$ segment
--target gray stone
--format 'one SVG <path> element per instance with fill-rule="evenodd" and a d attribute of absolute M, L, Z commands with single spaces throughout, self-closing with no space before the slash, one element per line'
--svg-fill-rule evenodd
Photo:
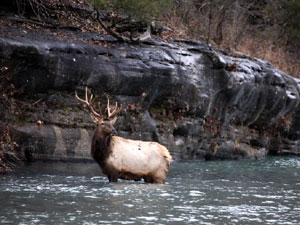
<path fill-rule="evenodd" d="M 175 160 L 212 159 L 260 159 L 269 154 L 279 154 L 284 151 L 293 154 L 299 154 L 300 121 L 299 94 L 300 81 L 272 67 L 271 63 L 258 59 L 252 59 L 240 54 L 230 55 L 219 49 L 214 49 L 202 42 L 190 40 L 177 40 L 172 43 L 157 41 L 150 41 L 136 45 L 123 44 L 110 40 L 108 48 L 71 40 L 67 41 L 58 39 L 44 40 L 37 33 L 35 38 L 12 36 L 6 35 L 0 36 L 0 46 L 1 66 L 21 68 L 15 72 L 12 80 L 16 87 L 25 89 L 22 97 L 25 101 L 42 99 L 42 103 L 29 112 L 25 112 L 25 121 L 15 122 L 18 118 L 11 118 L 10 124 L 15 133 L 14 137 L 19 144 L 23 157 L 29 160 L 90 160 L 89 147 L 94 126 L 85 108 L 73 98 L 75 89 L 82 95 L 87 85 L 104 105 L 108 96 L 122 103 L 124 109 L 130 104 L 134 104 L 137 108 L 121 113 L 117 125 L 120 135 L 128 138 L 157 141 L 167 146 Z M 34 122 L 41 119 L 45 124 L 37 128 Z M 95 35 L 89 34 L 85 37 L 95 41 Z M 99 38 L 97 34 L 97 40 L 102 40 L 104 44 L 107 37 Z"/>

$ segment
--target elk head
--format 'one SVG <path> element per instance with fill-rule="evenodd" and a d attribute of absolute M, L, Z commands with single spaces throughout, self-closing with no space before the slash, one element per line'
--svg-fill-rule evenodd
<path fill-rule="evenodd" d="M 97 128 L 96 131 L 100 138 L 103 138 L 108 136 L 113 135 L 117 132 L 116 131 L 113 125 L 114 125 L 117 119 L 117 114 L 121 111 L 122 107 L 122 106 L 119 107 L 117 103 L 113 106 L 110 105 L 109 98 L 107 98 L 107 105 L 106 109 L 107 113 L 107 117 L 104 117 L 101 112 L 100 102 L 98 102 L 98 113 L 94 108 L 92 104 L 93 104 L 94 97 L 92 93 L 88 97 L 88 90 L 86 86 L 85 93 L 85 99 L 80 99 L 82 98 L 78 97 L 76 90 L 75 92 L 75 96 L 78 100 L 87 105 L 90 111 L 91 118 L 93 119 L 93 122 L 97 124 Z"/>

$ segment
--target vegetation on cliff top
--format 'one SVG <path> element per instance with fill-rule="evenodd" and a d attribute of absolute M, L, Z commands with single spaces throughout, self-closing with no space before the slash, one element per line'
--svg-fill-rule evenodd
<path fill-rule="evenodd" d="M 151 24 L 151 33 L 169 40 L 176 38 L 185 38 L 203 40 L 220 47 L 233 51 L 239 51 L 250 56 L 266 59 L 280 69 L 296 77 L 300 76 L 300 35 L 300 2 L 296 0 L 273 0 L 269 1 L 261 0 L 157 0 L 77 0 L 73 1 L 67 0 L 12 0 L 14 1 L 4 0 L 0 4 L 9 8 L 14 9 L 17 14 L 29 18 L 35 18 L 43 24 L 51 24 L 56 27 L 63 23 L 71 29 L 77 29 L 100 32 L 108 32 L 123 41 L 139 40 L 140 34 L 148 30 Z"/>

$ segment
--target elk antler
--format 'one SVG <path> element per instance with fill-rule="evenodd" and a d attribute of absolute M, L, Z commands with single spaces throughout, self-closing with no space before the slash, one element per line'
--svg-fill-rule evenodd
<path fill-rule="evenodd" d="M 89 98 L 88 95 L 88 89 L 86 86 L 85 93 L 85 100 L 80 98 L 80 96 L 79 98 L 75 89 L 75 97 L 80 101 L 84 103 L 88 106 L 90 110 L 93 114 L 93 115 L 97 117 L 102 118 L 102 116 L 101 112 L 99 113 L 97 113 L 94 109 L 92 105 L 93 97 L 94 97 L 92 93 L 91 94 Z M 100 104 L 99 102 L 98 104 Z"/>
<path fill-rule="evenodd" d="M 117 101 L 116 103 L 112 112 L 111 113 L 109 98 L 107 100 L 107 108 L 108 118 L 112 119 L 110 118 L 112 118 L 122 110 L 122 104 L 119 108 L 118 105 Z"/>

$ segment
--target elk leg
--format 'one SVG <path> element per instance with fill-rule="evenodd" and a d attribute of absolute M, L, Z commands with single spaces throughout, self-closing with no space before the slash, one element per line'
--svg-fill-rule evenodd
<path fill-rule="evenodd" d="M 150 176 L 144 176 L 143 178 L 146 183 L 154 183 L 154 179 Z"/>
<path fill-rule="evenodd" d="M 160 178 L 154 178 L 154 182 L 159 184 L 163 184 L 164 182 L 164 180 Z"/>
<path fill-rule="evenodd" d="M 152 177 L 155 183 L 161 183 L 161 184 L 165 182 L 166 176 L 166 172 L 162 170 L 160 170 L 156 172 L 154 176 L 153 174 L 153 177 Z"/>
<path fill-rule="evenodd" d="M 109 182 L 118 182 L 118 177 L 116 176 L 108 176 Z"/>

